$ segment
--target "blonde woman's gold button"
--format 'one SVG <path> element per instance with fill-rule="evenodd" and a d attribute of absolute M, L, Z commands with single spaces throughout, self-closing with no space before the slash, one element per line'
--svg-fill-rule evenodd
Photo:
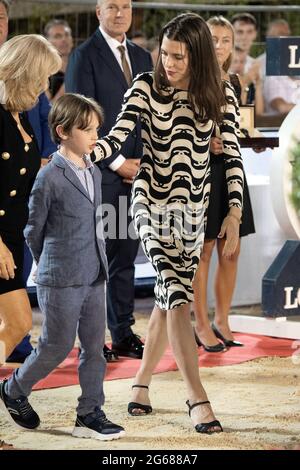
<path fill-rule="evenodd" d="M 20 171 L 20 175 L 25 175 L 27 171 L 26 168 L 21 168 Z"/>
<path fill-rule="evenodd" d="M 7 152 L 3 152 L 1 156 L 3 160 L 8 160 L 10 158 L 10 154 Z"/>
<path fill-rule="evenodd" d="M 16 190 L 12 190 L 10 193 L 11 198 L 12 197 L 16 196 L 17 192 Z"/>
<path fill-rule="evenodd" d="M 4 216 L 5 214 L 5 210 L 0 210 L 0 216 Z"/>

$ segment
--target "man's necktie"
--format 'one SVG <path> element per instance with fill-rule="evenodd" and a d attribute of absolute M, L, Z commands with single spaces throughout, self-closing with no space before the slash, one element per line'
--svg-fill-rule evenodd
<path fill-rule="evenodd" d="M 125 47 L 121 45 L 118 48 L 119 52 L 120 50 L 121 57 L 121 61 L 124 75 L 128 85 L 130 88 L 132 81 L 132 76 L 130 68 L 128 62 L 126 58 L 125 51 Z"/>

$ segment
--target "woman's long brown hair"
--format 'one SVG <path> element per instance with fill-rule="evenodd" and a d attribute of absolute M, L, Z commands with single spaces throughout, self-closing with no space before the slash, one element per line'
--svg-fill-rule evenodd
<path fill-rule="evenodd" d="M 178 16 L 171 20 L 168 24 L 164 26 L 160 34 L 159 40 L 160 48 L 162 43 L 163 38 L 166 37 L 171 40 L 178 41 L 186 44 L 189 56 L 189 66 L 190 78 L 188 92 L 188 99 L 198 121 L 204 121 L 211 119 L 217 122 L 222 122 L 222 116 L 221 108 L 225 103 L 225 97 L 221 80 L 220 69 L 217 60 L 211 34 L 206 22 L 198 15 L 193 13 L 186 13 Z M 159 92 L 170 85 L 165 74 L 160 54 L 155 70 L 154 78 L 156 86 Z"/>

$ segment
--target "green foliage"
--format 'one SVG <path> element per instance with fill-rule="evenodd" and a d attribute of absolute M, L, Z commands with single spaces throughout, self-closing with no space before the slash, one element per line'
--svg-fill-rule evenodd
<path fill-rule="evenodd" d="M 291 200 L 300 218 L 300 141 L 297 141 L 295 146 L 292 151 L 292 161 L 291 159 L 292 167 L 292 187 Z"/>
<path fill-rule="evenodd" d="M 163 25 L 164 25 L 178 14 L 180 13 L 176 10 L 158 9 L 145 9 L 143 13 L 143 32 L 147 38 L 157 37 Z"/>

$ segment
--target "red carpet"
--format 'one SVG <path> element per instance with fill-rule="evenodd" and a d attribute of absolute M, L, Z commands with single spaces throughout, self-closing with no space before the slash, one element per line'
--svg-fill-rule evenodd
<path fill-rule="evenodd" d="M 264 336 L 240 334 L 236 334 L 235 338 L 243 343 L 245 347 L 238 347 L 230 348 L 226 353 L 207 353 L 202 348 L 198 348 L 199 354 L 199 365 L 202 367 L 211 367 L 237 364 L 261 357 L 270 357 L 274 356 L 287 357 L 291 356 L 295 351 L 292 346 L 294 340 L 272 338 Z M 39 382 L 33 389 L 36 390 L 61 387 L 65 386 L 78 384 L 77 365 L 78 361 L 77 356 L 77 348 L 73 350 L 65 361 L 47 377 Z M 106 380 L 113 380 L 133 377 L 138 369 L 140 361 L 135 359 L 123 358 L 117 362 L 108 364 L 106 376 Z M 159 373 L 177 370 L 177 365 L 169 348 L 154 372 Z M 8 377 L 12 372 L 14 368 L 10 366 L 5 366 L 0 368 L 0 379 Z"/>

